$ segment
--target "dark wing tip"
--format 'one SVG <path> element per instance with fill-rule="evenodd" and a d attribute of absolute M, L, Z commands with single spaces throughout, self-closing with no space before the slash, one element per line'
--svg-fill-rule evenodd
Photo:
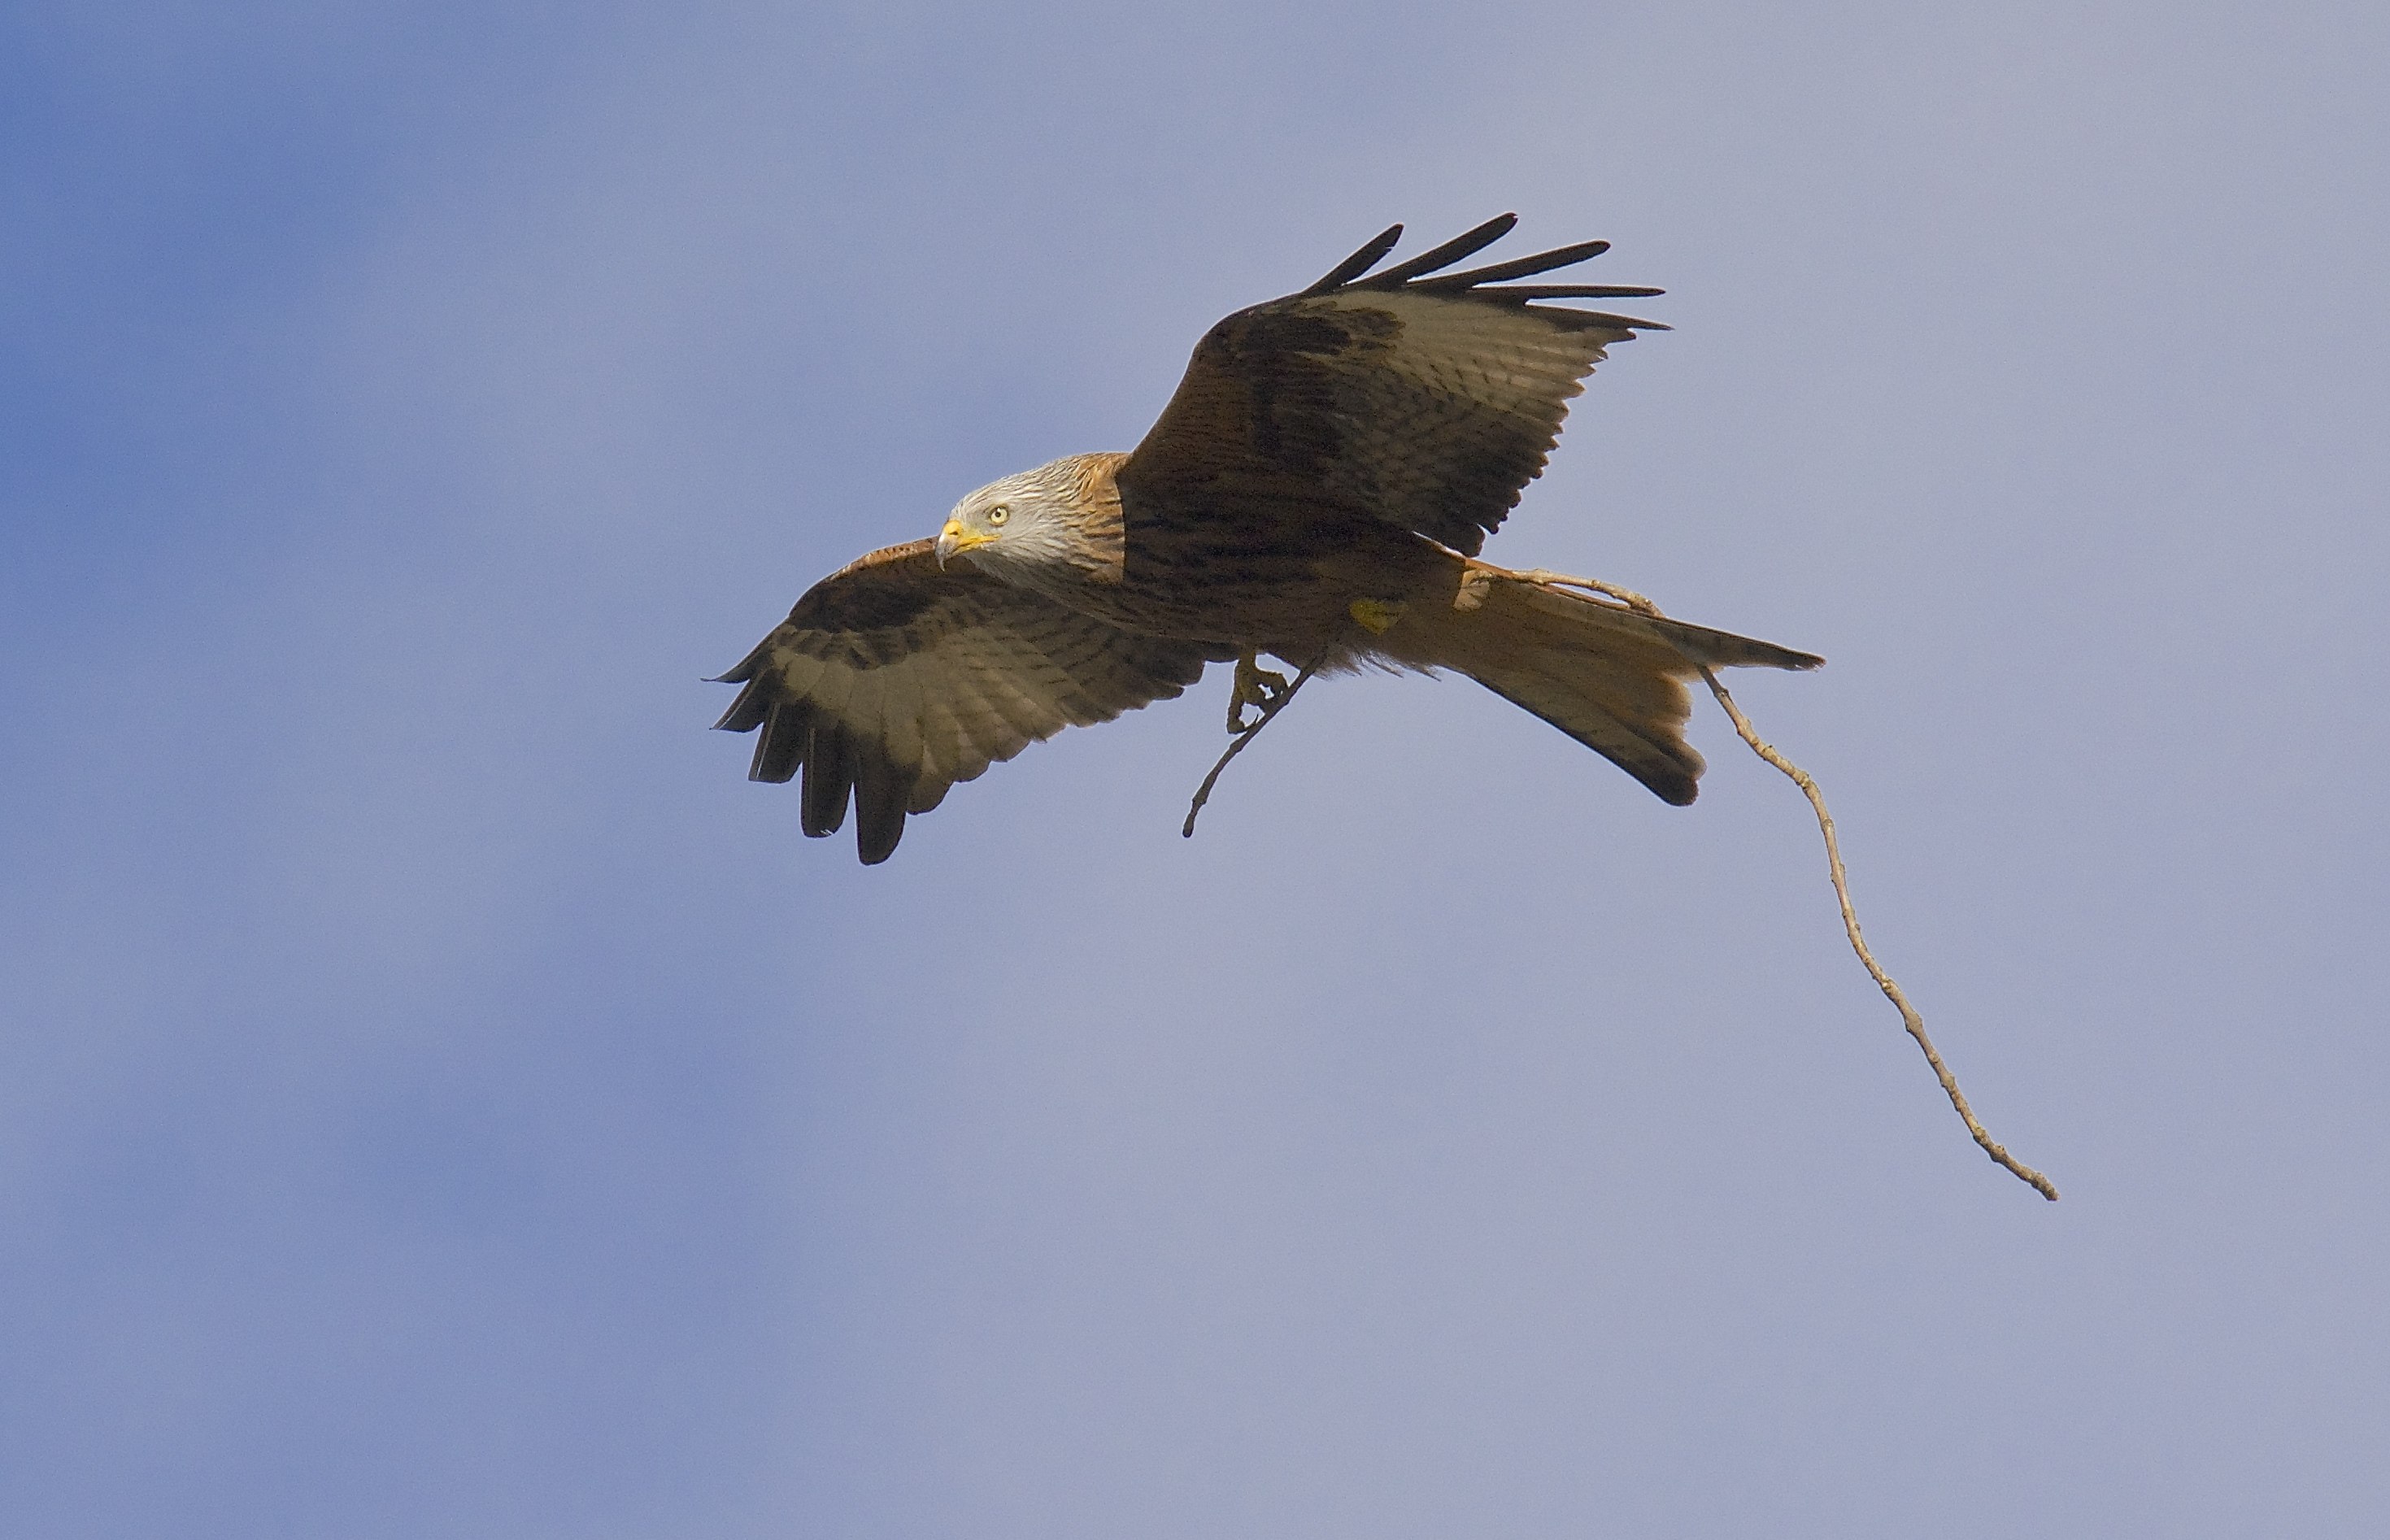
<path fill-rule="evenodd" d="M 765 662 L 770 650 L 774 637 L 767 635 L 763 641 L 758 643 L 739 663 L 723 674 L 705 679 L 701 682 L 726 684 L 744 684 L 752 680 Z"/>
<path fill-rule="evenodd" d="M 1523 300 L 1574 298 L 1635 298 L 1658 296 L 1667 292 L 1663 288 L 1646 286 L 1603 285 L 1520 285 L 1483 290 L 1487 295 Z"/>
<path fill-rule="evenodd" d="M 800 825 L 806 837 L 824 838 L 842 828 L 851 803 L 855 815 L 858 855 L 866 866 L 885 862 L 899 844 L 918 775 L 896 763 L 880 743 L 821 716 L 807 699 L 783 697 L 755 709 L 747 726 L 762 725 L 749 774 L 752 780 L 784 783 L 801 776 Z M 759 689 L 752 682 L 740 699 L 742 704 Z M 739 729 L 740 723 L 726 715 L 724 725 Z"/>
<path fill-rule="evenodd" d="M 803 700 L 782 699 L 759 707 L 754 713 L 763 728 L 751 761 L 749 779 L 760 782 L 783 784 L 793 777 L 809 751 L 813 725 L 813 712 Z"/>
<path fill-rule="evenodd" d="M 765 693 L 756 683 L 750 681 L 744 685 L 734 700 L 713 725 L 713 729 L 739 732 L 751 731 L 764 723 L 771 708 Z"/>
<path fill-rule="evenodd" d="M 1366 272 L 1395 246 L 1404 231 L 1403 224 L 1396 223 L 1366 243 L 1314 284 L 1300 291 L 1298 297 L 1313 297 L 1331 292 Z"/>
<path fill-rule="evenodd" d="M 1612 244 L 1606 240 L 1594 240 L 1575 244 L 1474 269 L 1422 280 L 1418 287 L 1429 291 L 1463 289 L 1516 277 L 1523 277 L 1586 262 L 1609 250 Z"/>
<path fill-rule="evenodd" d="M 883 864 L 893 855 L 901 840 L 906 817 L 906 811 L 900 799 L 893 808 L 885 811 L 868 810 L 866 815 L 859 815 L 856 831 L 857 851 L 860 863 L 867 866 Z"/>
<path fill-rule="evenodd" d="M 879 741 L 858 741 L 854 747 L 854 799 L 858 856 L 866 866 L 887 861 L 901 840 L 907 811 L 906 805 L 917 776 L 897 764 Z"/>
<path fill-rule="evenodd" d="M 1516 213 L 1504 213 L 1421 254 L 1354 284 L 1355 288 L 1375 289 L 1398 289 L 1420 275 L 1435 272 L 1462 260 L 1508 234 L 1518 224 Z"/>
<path fill-rule="evenodd" d="M 815 725 L 802 764 L 803 774 L 800 793 L 800 824 L 803 835 L 821 839 L 836 832 L 844 823 L 850 792 L 855 782 L 852 736 L 838 724 L 824 722 Z"/>
<path fill-rule="evenodd" d="M 1651 286 L 1573 284 L 1496 286 L 1584 263 L 1611 250 L 1609 240 L 1586 241 L 1456 273 L 1443 271 L 1504 237 L 1517 225 L 1517 214 L 1507 212 L 1420 255 L 1376 273 L 1368 270 L 1394 248 L 1404 228 L 1394 225 L 1292 299 L 1315 298 L 1342 291 L 1403 291 L 1469 299 L 1524 307 L 1534 301 L 1651 297 L 1665 291 Z M 1666 324 L 1600 313 L 1538 309 L 1537 314 L 1584 316 L 1580 326 L 1610 326 L 1630 330 L 1669 331 Z"/>

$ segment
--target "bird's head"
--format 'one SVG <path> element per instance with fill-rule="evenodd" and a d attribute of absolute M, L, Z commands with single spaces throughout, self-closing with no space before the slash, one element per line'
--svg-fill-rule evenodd
<path fill-rule="evenodd" d="M 935 555 L 942 567 L 959 555 L 998 578 L 1022 581 L 1034 570 L 1072 561 L 1086 540 L 1074 520 L 1077 479 L 1060 469 L 1066 462 L 1060 462 L 1000 480 L 970 494 L 955 507 L 935 542 Z"/>

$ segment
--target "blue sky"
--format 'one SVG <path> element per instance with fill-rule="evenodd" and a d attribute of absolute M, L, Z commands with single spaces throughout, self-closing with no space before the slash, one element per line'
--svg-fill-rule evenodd
<path fill-rule="evenodd" d="M 2377 6 L 2017 6 L 1961 16 L 1899 6 L 378 7 L 231 5 L 62 8 L 0 19 L 0 1532 L 35 1535 L 736 1535 L 2362 1534 L 2390 1523 L 2390 1142 L 2380 1123 L 2384 610 L 2386 22 Z M 929 530 L 960 492 L 1060 454 L 1134 443 L 1211 320 L 1304 283 L 1392 219 L 1432 240 L 1510 208 L 1532 243 L 1611 238 L 1599 278 L 1670 289 L 1581 398 L 1557 460 L 1488 554 L 1631 583 L 1686 617 L 1826 653 L 1823 674 L 1749 679 L 1744 702 L 1832 798 L 1868 927 L 1995 1131 L 2066 1189 L 2050 1207 L 1981 1160 L 1842 942 L 1805 808 L 1704 712 L 1704 798 L 1681 812 L 1466 681 L 1323 683 L 1237 764 L 1191 843 L 1176 834 L 1227 687 L 1043 746 L 955 793 L 880 869 L 800 836 L 790 790 L 750 785 L 711 685 L 820 572 Z"/>

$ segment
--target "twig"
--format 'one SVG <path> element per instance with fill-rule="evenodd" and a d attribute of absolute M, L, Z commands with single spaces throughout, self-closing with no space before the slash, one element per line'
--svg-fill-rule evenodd
<path fill-rule="evenodd" d="M 1908 1033 L 1917 1042 L 1949 1100 L 1979 1147 L 1997 1163 L 2054 1202 L 2061 1193 L 2048 1176 L 2016 1160 L 1984 1127 L 1930 1038 L 1921 1016 L 1897 983 L 1878 962 L 1865 942 L 1849 891 L 1835 825 L 1814 778 L 1761 738 L 1710 666 L 1700 665 L 1700 674 L 1744 741 L 1757 756 L 1793 781 L 1812 806 L 1822 836 L 1848 942 L 1880 989 L 1899 1011 Z M 1665 618 L 1655 603 L 1636 592 L 1601 581 L 1539 571 L 1504 574 L 1516 582 L 1585 589 L 1654 618 Z"/>
<path fill-rule="evenodd" d="M 1295 694 L 1326 660 L 1324 652 L 1301 668 L 1293 680 L 1280 694 L 1265 705 L 1260 715 L 1249 725 L 1240 730 L 1203 779 L 1194 796 L 1182 828 L 1182 838 L 1192 838 L 1197 819 L 1220 776 L 1227 765 L 1246 746 L 1291 700 Z"/>

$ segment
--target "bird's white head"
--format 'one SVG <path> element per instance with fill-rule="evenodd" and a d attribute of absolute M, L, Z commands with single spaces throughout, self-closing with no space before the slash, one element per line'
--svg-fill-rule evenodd
<path fill-rule="evenodd" d="M 1001 580 L 1035 585 L 1035 578 L 1058 565 L 1072 566 L 1086 540 L 1073 518 L 1079 489 L 1073 460 L 1063 460 L 999 480 L 970 494 L 955 507 L 936 540 L 935 554 L 942 567 L 959 555 Z"/>

